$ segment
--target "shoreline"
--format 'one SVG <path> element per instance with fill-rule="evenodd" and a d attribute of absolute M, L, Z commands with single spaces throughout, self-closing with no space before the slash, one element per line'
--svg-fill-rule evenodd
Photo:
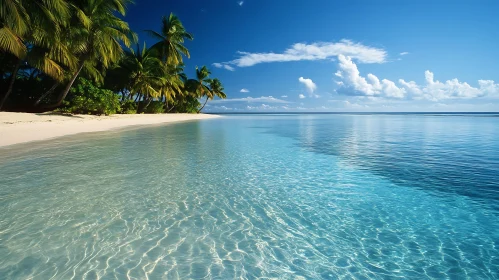
<path fill-rule="evenodd" d="M 86 115 L 67 115 L 47 113 L 38 114 L 28 113 L 22 113 L 0 112 L 0 148 L 4 148 L 13 145 L 31 142 L 47 140 L 60 137 L 83 133 L 107 131 L 136 126 L 145 126 L 158 124 L 173 123 L 195 120 L 211 119 L 221 117 L 217 115 L 199 114 L 132 114 L 104 116 Z"/>

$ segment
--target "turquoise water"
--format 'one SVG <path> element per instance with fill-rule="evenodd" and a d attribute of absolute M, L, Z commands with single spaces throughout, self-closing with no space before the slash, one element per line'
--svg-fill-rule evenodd
<path fill-rule="evenodd" d="M 35 145 L 22 145 L 0 150 L 0 279 L 370 279 L 499 279 L 499 117 L 490 115 L 267 115 L 247 116 L 241 115 L 203 121 L 62 138 Z"/>

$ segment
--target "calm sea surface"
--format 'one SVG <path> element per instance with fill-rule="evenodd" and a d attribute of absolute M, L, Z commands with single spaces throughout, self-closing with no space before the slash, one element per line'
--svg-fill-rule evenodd
<path fill-rule="evenodd" d="M 61 138 L 40 144 L 22 145 L 0 149 L 0 279 L 372 279 L 499 279 L 499 117 L 492 115 L 237 115 L 211 120 Z"/>

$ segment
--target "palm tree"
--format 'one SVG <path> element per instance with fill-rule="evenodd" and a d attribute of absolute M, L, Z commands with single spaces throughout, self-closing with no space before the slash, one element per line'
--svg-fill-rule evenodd
<path fill-rule="evenodd" d="M 216 78 L 212 80 L 210 84 L 210 88 L 213 95 L 218 97 L 222 99 L 226 99 L 227 97 L 225 92 L 223 92 L 224 90 L 224 88 L 221 82 L 218 78 Z"/>
<path fill-rule="evenodd" d="M 60 34 L 61 26 L 67 22 L 70 14 L 70 10 L 69 5 L 66 0 L 37 0 L 27 1 L 5 0 L 0 9 L 0 49 L 15 56 L 17 59 L 15 66 L 11 73 L 9 85 L 0 103 L 0 110 L 13 90 L 14 83 L 21 65 L 25 61 L 31 66 L 40 70 L 47 75 L 57 80 L 61 80 L 64 75 L 63 66 L 71 67 L 75 64 L 76 59 L 69 51 L 61 41 Z"/>
<path fill-rule="evenodd" d="M 26 52 L 26 46 L 25 46 L 22 38 L 29 31 L 29 16 L 22 2 L 17 0 L 3 0 L 0 9 L 0 50 L 10 53 L 19 58 L 23 57 Z"/>
<path fill-rule="evenodd" d="M 187 90 L 192 93 L 192 94 L 198 98 L 200 98 L 211 94 L 208 86 L 212 80 L 208 78 L 211 73 L 206 66 L 204 66 L 200 68 L 196 67 L 196 79 L 189 79 L 187 82 Z"/>
<path fill-rule="evenodd" d="M 198 110 L 199 114 L 203 109 L 209 100 L 214 100 L 212 99 L 216 96 L 220 98 L 225 99 L 227 95 L 223 92 L 224 90 L 223 86 L 219 79 L 216 78 L 209 81 L 209 91 L 205 93 L 206 98 L 205 102 L 202 107 Z"/>
<path fill-rule="evenodd" d="M 139 44 L 137 47 L 137 51 L 129 50 L 131 51 L 126 51 L 125 55 L 120 65 L 124 69 L 127 76 L 122 78 L 130 81 L 128 88 L 131 96 L 138 94 L 143 94 L 144 99 L 148 101 L 144 109 L 148 106 L 152 99 L 160 96 L 159 88 L 162 86 L 163 80 L 165 73 L 165 69 L 160 59 L 156 57 L 154 52 L 147 48 L 145 42 L 141 51 Z"/>
<path fill-rule="evenodd" d="M 161 32 L 159 33 L 152 30 L 146 30 L 151 36 L 161 41 L 152 46 L 152 48 L 158 50 L 161 59 L 169 64 L 179 65 L 183 63 L 182 54 L 188 58 L 189 58 L 190 54 L 187 48 L 183 44 L 185 39 L 193 40 L 193 36 L 187 32 L 178 17 L 171 13 L 169 17 L 163 16 L 162 23 Z"/>
<path fill-rule="evenodd" d="M 70 39 L 70 47 L 76 55 L 78 59 L 78 63 L 70 78 L 68 83 L 58 97 L 56 104 L 49 107 L 57 107 L 61 105 L 79 74 L 84 69 L 90 74 L 99 78 L 99 74 L 96 70 L 97 63 L 101 65 L 104 69 L 109 67 L 113 63 L 118 61 L 122 56 L 124 52 L 121 46 L 120 42 L 129 47 L 132 42 L 136 40 L 136 36 L 130 29 L 127 23 L 115 14 L 119 14 L 125 17 L 127 4 L 132 3 L 131 0 L 80 0 L 74 2 L 76 16 L 78 23 L 72 26 L 66 31 L 69 35 Z"/>
<path fill-rule="evenodd" d="M 166 65 L 165 75 L 162 80 L 162 85 L 160 91 L 162 100 L 164 98 L 166 112 L 170 112 L 175 106 L 174 102 L 176 97 L 180 95 L 184 94 L 185 90 L 184 91 L 184 86 L 187 80 L 187 76 L 184 72 L 183 73 L 184 69 L 183 65 Z M 173 103 L 173 107 L 169 108 L 169 103 Z"/>

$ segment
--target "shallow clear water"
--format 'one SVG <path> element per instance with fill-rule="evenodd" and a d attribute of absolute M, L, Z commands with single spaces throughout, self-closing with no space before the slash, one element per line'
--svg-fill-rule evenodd
<path fill-rule="evenodd" d="M 123 131 L 76 136 L 0 150 L 0 279 L 177 279 L 398 279 L 499 279 L 499 118 L 491 116 L 371 115 L 259 115 L 255 116 L 230 116 L 219 119 Z"/>

